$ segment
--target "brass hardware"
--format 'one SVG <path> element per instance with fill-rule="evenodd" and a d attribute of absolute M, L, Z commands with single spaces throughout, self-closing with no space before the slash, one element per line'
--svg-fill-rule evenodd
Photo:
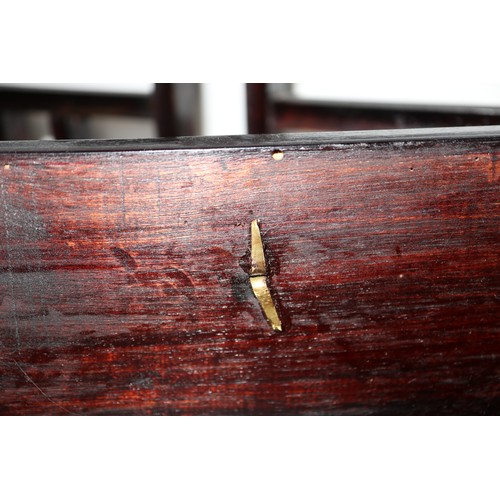
<path fill-rule="evenodd" d="M 262 240 L 257 218 L 251 222 L 251 260 L 250 281 L 253 292 L 259 302 L 265 316 L 271 327 L 276 331 L 282 331 L 282 326 L 271 296 L 267 283 L 266 265 Z"/>
<path fill-rule="evenodd" d="M 252 221 L 251 226 L 251 265 L 250 276 L 254 277 L 265 276 L 266 274 L 266 265 L 263 246 L 260 230 L 257 219 Z"/>
<path fill-rule="evenodd" d="M 273 159 L 277 161 L 281 161 L 283 159 L 284 155 L 283 151 L 279 150 L 274 150 L 272 154 Z"/>

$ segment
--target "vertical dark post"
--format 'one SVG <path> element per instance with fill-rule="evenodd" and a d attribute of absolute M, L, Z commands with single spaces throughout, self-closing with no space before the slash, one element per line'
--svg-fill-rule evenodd
<path fill-rule="evenodd" d="M 7 140 L 7 136 L 5 122 L 4 114 L 0 109 L 0 141 L 2 141 Z"/>
<path fill-rule="evenodd" d="M 55 140 L 67 139 L 71 139 L 71 128 L 69 122 L 69 115 L 63 112 L 55 110 L 50 113 L 51 130 Z"/>
<path fill-rule="evenodd" d="M 156 83 L 153 101 L 154 114 L 157 121 L 158 136 L 163 137 L 188 136 L 201 134 L 201 116 L 200 93 L 200 84 L 196 83 Z"/>
<path fill-rule="evenodd" d="M 152 99 L 153 103 L 153 111 L 156 119 L 158 135 L 161 137 L 172 137 L 176 135 L 174 113 L 173 83 L 156 83 L 154 95 Z"/>
<path fill-rule="evenodd" d="M 249 134 L 262 134 L 268 132 L 267 119 L 269 105 L 267 95 L 267 84 L 263 83 L 247 83 L 246 87 L 247 97 L 247 110 L 248 130 Z"/>

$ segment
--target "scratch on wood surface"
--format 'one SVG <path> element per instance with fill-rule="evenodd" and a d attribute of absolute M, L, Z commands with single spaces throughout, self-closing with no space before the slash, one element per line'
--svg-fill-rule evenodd
<path fill-rule="evenodd" d="M 161 187 L 160 168 L 158 164 L 156 166 L 156 174 L 155 181 L 157 189 L 157 202 L 158 220 L 160 220 L 161 214 L 161 200 L 162 196 Z"/>
<path fill-rule="evenodd" d="M 120 162 L 119 173 L 120 171 L 120 180 L 121 200 L 122 222 L 124 228 L 126 225 L 126 214 L 125 193 L 125 181 L 123 171 L 123 166 Z"/>
<path fill-rule="evenodd" d="M 113 246 L 111 250 L 113 254 L 120 264 L 124 267 L 127 272 L 131 272 L 133 270 L 137 268 L 137 264 L 135 260 L 130 253 L 123 249 L 119 247 Z"/>
<path fill-rule="evenodd" d="M 14 362 L 23 374 L 28 381 L 33 385 L 34 385 L 37 390 L 49 401 L 67 413 L 71 415 L 79 415 L 79 414 L 72 412 L 66 408 L 55 401 L 46 394 L 34 381 L 26 372 L 20 365 L 17 361 L 14 360 Z"/>
<path fill-rule="evenodd" d="M 0 193 L 2 198 L 3 210 L 3 215 L 6 239 L 6 246 L 7 262 L 9 274 L 9 284 L 12 300 L 12 310 L 14 321 L 15 333 L 18 353 L 21 353 L 21 345 L 19 327 L 17 315 L 17 309 L 14 291 L 14 288 L 11 256 L 12 250 L 10 246 L 10 236 L 8 228 L 8 221 L 7 217 L 8 209 L 6 199 L 4 182 L 3 177 L 0 177 Z"/>
<path fill-rule="evenodd" d="M 491 165 L 488 172 L 488 182 L 497 182 L 500 177 L 500 172 L 497 168 L 497 164 L 499 161 L 499 157 L 498 153 L 492 153 L 491 158 Z"/>

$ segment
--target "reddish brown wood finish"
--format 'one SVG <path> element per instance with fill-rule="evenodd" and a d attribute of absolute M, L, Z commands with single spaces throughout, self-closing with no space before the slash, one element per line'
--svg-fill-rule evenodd
<path fill-rule="evenodd" d="M 13 143 L 0 145 L 0 413 L 5 414 L 497 414 L 500 408 L 498 176 L 500 171 L 500 128 L 487 128 L 463 131 L 370 135 L 330 134 L 177 140 L 172 142 L 123 142 Z M 250 221 L 260 218 L 270 274 L 269 283 L 285 328 L 282 333 L 272 333 L 251 291 L 248 281 Z M 271 154 L 278 147 L 285 153 L 282 161 L 274 161 Z"/>

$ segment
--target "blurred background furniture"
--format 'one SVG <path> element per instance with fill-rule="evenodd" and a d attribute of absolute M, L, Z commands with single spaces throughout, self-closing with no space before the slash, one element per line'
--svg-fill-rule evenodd
<path fill-rule="evenodd" d="M 477 84 L 473 86 L 462 84 L 429 83 L 425 88 L 416 84 L 401 86 L 378 83 L 358 84 L 355 90 L 345 82 L 312 84 L 296 83 L 225 83 L 66 84 L 0 84 L 0 140 L 58 139 L 145 138 L 203 135 L 229 135 L 289 132 L 299 132 L 491 125 L 500 123 L 500 87 L 496 85 Z"/>
<path fill-rule="evenodd" d="M 500 124 L 500 106 L 458 105 L 450 105 L 374 102 L 350 102 L 338 100 L 322 100 L 302 98 L 295 93 L 293 83 L 247 83 L 248 131 L 252 134 L 291 132 L 363 130 L 432 127 L 491 125 Z"/>
<path fill-rule="evenodd" d="M 200 134 L 200 85 L 195 83 L 156 83 L 148 94 L 139 90 L 102 89 L 92 90 L 74 88 L 52 88 L 32 86 L 0 86 L 0 140 L 15 140 L 32 139 L 39 135 L 45 138 L 68 139 L 99 138 L 89 125 L 93 119 L 111 119 L 111 128 L 117 131 L 113 135 L 120 136 L 127 134 L 122 125 L 131 120 L 132 129 L 131 137 L 138 135 L 158 137 L 168 137 Z M 35 120 L 28 120 L 34 116 Z"/>

